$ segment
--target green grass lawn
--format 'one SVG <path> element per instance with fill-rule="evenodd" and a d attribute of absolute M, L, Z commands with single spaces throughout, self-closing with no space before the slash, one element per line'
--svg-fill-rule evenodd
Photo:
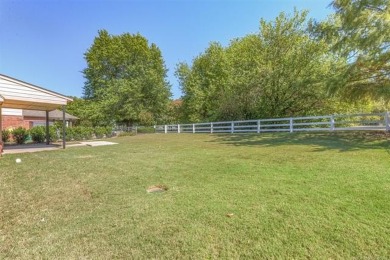
<path fill-rule="evenodd" d="M 100 147 L 81 147 L 55 151 L 3 156 L 0 160 L 0 258 L 46 259 L 69 258 L 107 259 L 112 258 L 156 258 L 160 259 L 183 258 L 377 258 L 390 259 L 390 150 L 388 137 L 381 135 L 351 134 L 326 134 L 271 134 L 251 135 L 153 134 L 111 139 L 119 145 Z M 165 185 L 170 189 L 163 193 L 146 193 L 147 187 L 158 184 Z M 15 158 L 22 158 L 22 163 L 16 165 Z"/>

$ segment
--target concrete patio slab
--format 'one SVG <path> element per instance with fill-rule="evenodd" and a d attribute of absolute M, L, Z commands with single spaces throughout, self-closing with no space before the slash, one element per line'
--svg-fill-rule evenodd
<path fill-rule="evenodd" d="M 52 145 L 40 144 L 27 144 L 25 145 L 6 145 L 4 148 L 3 156 L 4 155 L 8 154 L 27 153 L 43 151 L 56 150 L 62 148 L 61 145 L 51 144 Z"/>
<path fill-rule="evenodd" d="M 95 146 L 100 146 L 113 145 L 117 144 L 117 143 L 105 141 L 92 141 L 88 142 L 80 142 L 81 144 L 94 147 Z"/>
<path fill-rule="evenodd" d="M 59 144 L 52 144 L 48 145 L 44 144 L 27 144 L 23 145 L 5 145 L 3 155 L 9 154 L 28 153 L 53 150 L 62 149 L 62 146 Z M 111 142 L 105 141 L 89 141 L 87 142 L 83 142 L 72 144 L 68 144 L 67 147 L 74 147 L 89 146 L 93 147 L 98 146 L 113 145 L 118 143 Z"/>

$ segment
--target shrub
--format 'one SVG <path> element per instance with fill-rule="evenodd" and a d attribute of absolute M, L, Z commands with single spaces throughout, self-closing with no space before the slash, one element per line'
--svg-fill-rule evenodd
<path fill-rule="evenodd" d="M 89 139 L 93 139 L 92 138 L 94 134 L 94 130 L 95 131 L 93 127 L 84 127 L 83 132 L 82 130 L 83 134 L 83 138 L 87 140 Z"/>
<path fill-rule="evenodd" d="M 43 143 L 45 141 L 46 137 L 46 130 L 44 126 L 36 126 L 30 129 L 30 134 L 33 141 L 37 143 Z"/>
<path fill-rule="evenodd" d="M 8 142 L 10 140 L 11 132 L 9 130 L 5 129 L 3 130 L 2 131 L 2 141 L 4 142 Z"/>
<path fill-rule="evenodd" d="M 109 126 L 107 127 L 105 127 L 105 133 L 106 137 L 112 137 L 113 135 L 113 127 Z"/>
<path fill-rule="evenodd" d="M 12 133 L 13 138 L 16 142 L 18 144 L 24 144 L 28 138 L 29 135 L 28 130 L 22 127 L 17 127 L 19 128 L 14 129 Z"/>
<path fill-rule="evenodd" d="M 92 139 L 92 137 L 94 133 L 95 129 L 91 127 L 77 126 L 75 127 L 70 127 L 66 128 L 66 139 L 67 141 L 74 140 L 85 140 Z"/>
<path fill-rule="evenodd" d="M 75 126 L 71 127 L 67 127 L 66 130 L 66 141 L 76 140 L 77 141 L 84 140 L 88 140 L 92 139 L 94 135 L 98 138 L 104 138 L 104 134 L 107 138 L 112 136 L 112 127 L 98 127 L 92 128 L 94 127 L 78 126 Z M 53 127 L 50 131 L 50 138 L 54 140 L 59 140 L 57 139 L 62 138 L 62 128 L 57 129 L 57 128 L 53 126 Z M 57 135 L 57 131 L 58 133 L 58 138 Z"/>
<path fill-rule="evenodd" d="M 79 127 L 74 127 L 75 135 L 75 140 L 77 137 L 77 140 L 85 140 L 92 139 L 92 136 L 94 132 L 94 129 L 91 127 L 77 126 Z"/>
<path fill-rule="evenodd" d="M 68 141 L 74 140 L 75 133 L 74 128 L 76 127 L 69 127 L 65 129 L 66 133 L 66 137 L 65 140 Z M 63 135 L 62 128 L 60 131 L 60 137 L 63 138 L 62 133 Z"/>
<path fill-rule="evenodd" d="M 77 134 L 75 130 L 77 128 L 75 127 L 67 127 L 65 130 L 65 135 L 66 133 L 65 139 L 66 141 L 79 140 L 81 140 L 76 137 Z M 55 137 L 58 137 L 58 139 L 63 139 L 63 131 L 62 126 L 59 128 L 55 127 Z"/>
<path fill-rule="evenodd" d="M 54 142 L 58 141 L 61 137 L 61 135 L 62 129 L 59 129 L 55 126 L 53 125 L 49 127 L 49 132 L 50 142 Z"/>
<path fill-rule="evenodd" d="M 76 140 L 83 140 L 83 133 L 82 135 L 83 129 L 85 127 L 79 126 L 75 126 L 77 127 L 67 128 L 67 134 L 70 129 L 73 135 L 73 139 Z"/>
<path fill-rule="evenodd" d="M 99 138 L 103 138 L 106 132 L 106 128 L 104 127 L 95 127 L 94 131 L 95 137 L 101 139 Z"/>
<path fill-rule="evenodd" d="M 39 143 L 41 143 L 45 141 L 46 139 L 46 130 L 45 126 L 37 126 L 30 129 L 30 135 L 33 141 Z M 50 142 L 54 142 L 58 141 L 61 137 L 62 133 L 62 128 L 60 129 L 55 126 L 56 125 L 53 125 L 49 126 L 49 140 Z"/>

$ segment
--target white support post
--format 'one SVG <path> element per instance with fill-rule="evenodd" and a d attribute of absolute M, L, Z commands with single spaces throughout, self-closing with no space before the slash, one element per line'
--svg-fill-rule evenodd
<path fill-rule="evenodd" d="M 233 135 L 234 131 L 234 122 L 231 122 L 231 132 Z"/>
<path fill-rule="evenodd" d="M 210 133 L 213 133 L 213 123 L 211 123 L 210 126 Z"/>
<path fill-rule="evenodd" d="M 260 133 L 261 129 L 261 127 L 260 120 L 257 120 L 257 133 Z"/>
<path fill-rule="evenodd" d="M 178 133 L 180 133 L 180 125 L 179 123 L 177 129 Z"/>
<path fill-rule="evenodd" d="M 164 133 L 167 134 L 167 125 L 164 125 Z"/>
<path fill-rule="evenodd" d="M 195 124 L 192 124 L 192 132 L 195 133 Z"/>
<path fill-rule="evenodd" d="M 388 112 L 386 112 L 385 115 L 385 121 L 386 127 L 386 131 L 389 131 L 390 133 L 390 113 Z"/>
<path fill-rule="evenodd" d="M 46 145 L 49 145 L 50 143 L 50 139 L 49 124 L 49 111 L 46 110 L 45 113 L 45 129 Z"/>
<path fill-rule="evenodd" d="M 290 133 L 293 133 L 293 118 L 290 118 Z"/>
<path fill-rule="evenodd" d="M 330 122 L 330 130 L 333 131 L 335 130 L 335 122 L 334 115 L 331 115 Z"/>

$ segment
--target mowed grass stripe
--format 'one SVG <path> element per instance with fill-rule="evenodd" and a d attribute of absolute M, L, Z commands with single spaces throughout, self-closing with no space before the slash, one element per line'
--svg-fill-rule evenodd
<path fill-rule="evenodd" d="M 386 135 L 358 133 L 320 134 L 270 134 L 252 135 L 160 134 L 142 135 L 113 139 L 120 144 L 114 146 L 69 148 L 65 150 L 6 156 L 1 159 L 0 190 L 0 258 L 163 258 L 304 258 L 388 258 L 390 254 L 390 162 L 389 141 Z M 146 193 L 148 186 L 164 184 L 170 189 L 163 193 Z M 15 164 L 16 158 L 22 158 L 22 164 Z"/>

